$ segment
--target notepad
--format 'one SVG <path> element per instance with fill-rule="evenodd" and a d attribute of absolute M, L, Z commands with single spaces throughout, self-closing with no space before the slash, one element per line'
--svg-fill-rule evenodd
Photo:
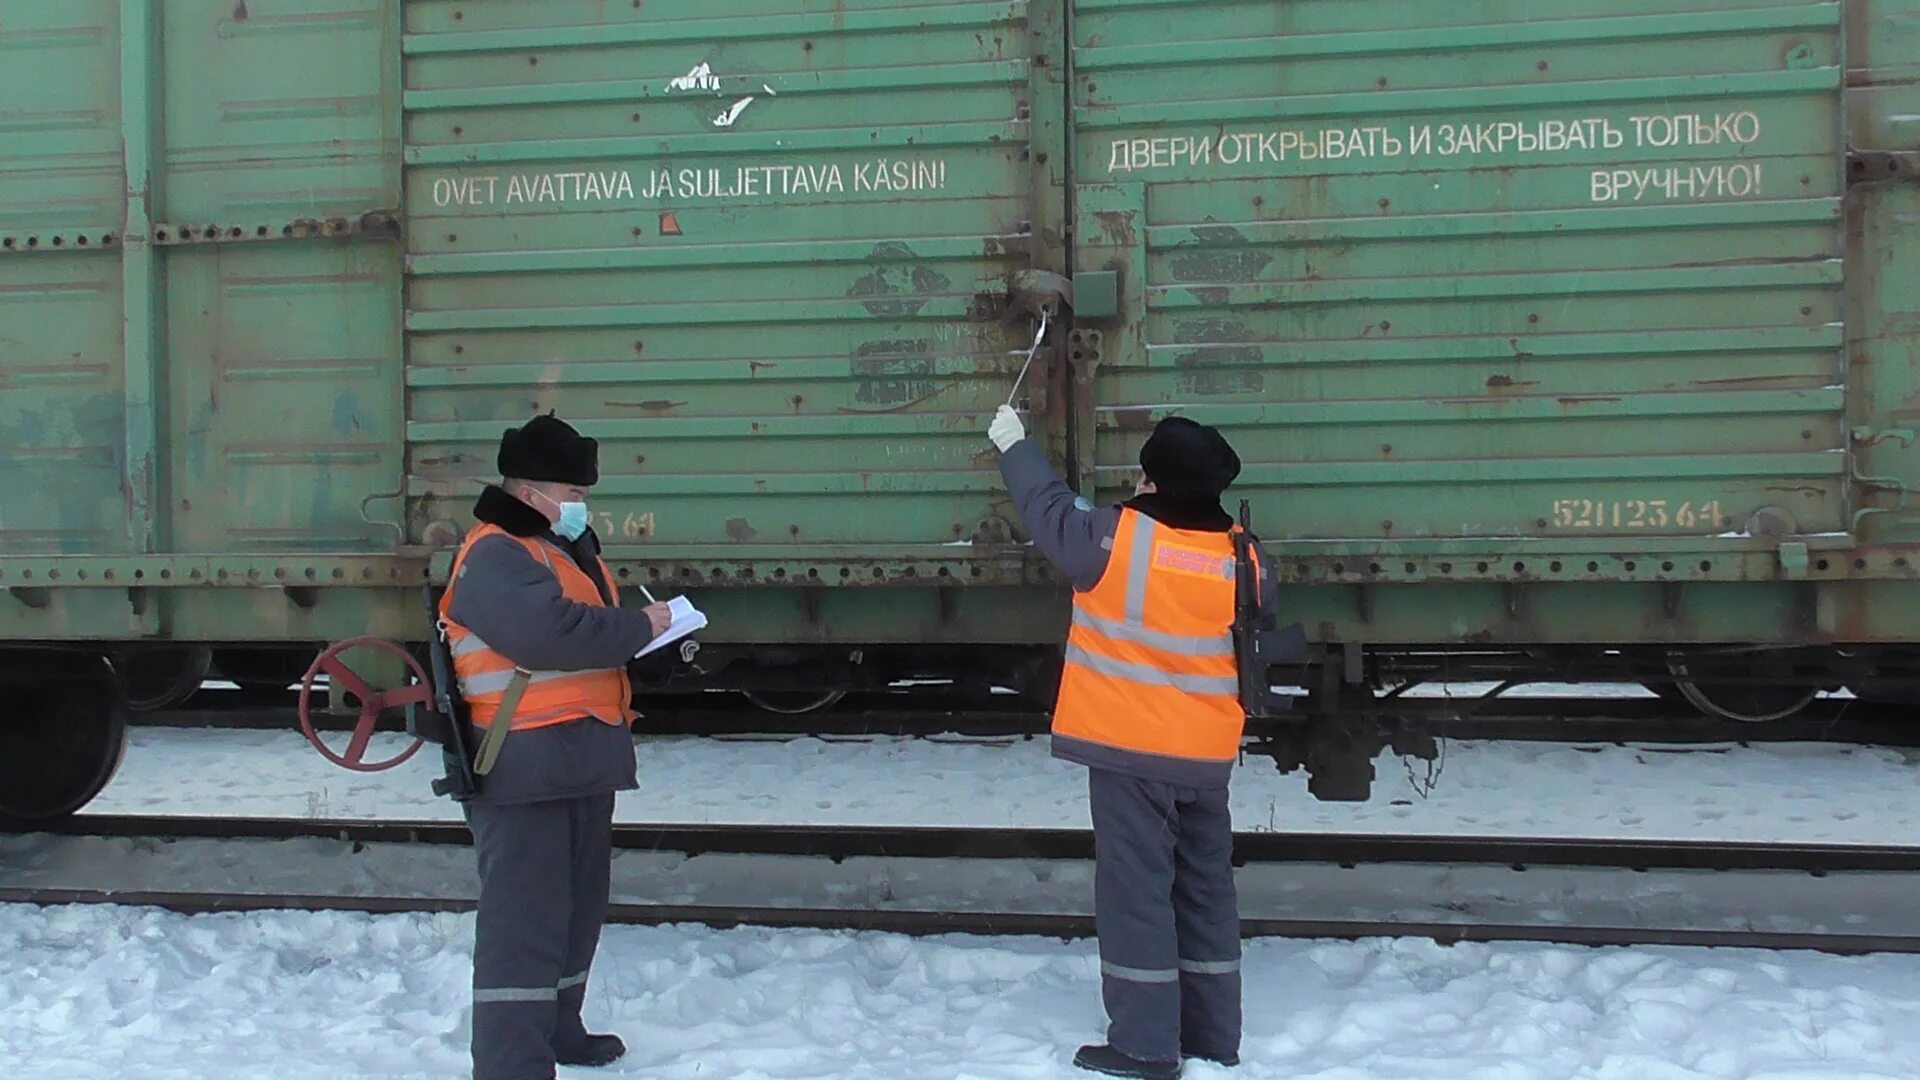
<path fill-rule="evenodd" d="M 675 597 L 668 602 L 671 618 L 669 627 L 654 640 L 636 654 L 635 659 L 639 659 L 676 642 L 708 626 L 708 618 L 683 597 Z"/>

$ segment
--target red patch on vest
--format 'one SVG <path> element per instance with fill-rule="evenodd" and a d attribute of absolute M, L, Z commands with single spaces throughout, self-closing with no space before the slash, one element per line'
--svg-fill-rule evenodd
<path fill-rule="evenodd" d="M 1232 557 L 1197 549 L 1164 544 L 1155 545 L 1152 564 L 1155 569 L 1186 576 L 1216 580 L 1231 578 L 1233 573 Z"/>

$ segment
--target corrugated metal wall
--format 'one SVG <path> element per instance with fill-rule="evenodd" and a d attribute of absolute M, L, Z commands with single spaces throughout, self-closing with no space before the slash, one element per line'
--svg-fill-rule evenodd
<path fill-rule="evenodd" d="M 159 74 L 164 99 L 154 105 L 165 139 L 154 218 L 156 238 L 180 242 L 165 250 L 165 384 L 170 543 L 174 550 L 256 553 L 390 551 L 399 536 L 375 521 L 397 517 L 397 503 L 361 506 L 376 493 L 395 493 L 401 460 L 400 257 L 390 226 L 400 206 L 397 21 L 394 0 L 251 0 L 220 6 L 210 19 L 206 4 L 153 4 L 164 13 Z"/>
<path fill-rule="evenodd" d="M 1075 4 L 1078 268 L 1120 267 L 1128 319 L 1106 337 L 1091 424 L 1100 486 L 1122 486 L 1145 430 L 1169 411 L 1221 425 L 1240 448 L 1268 537 L 1376 539 L 1711 534 L 1743 529 L 1761 506 L 1785 508 L 1808 534 L 1847 529 L 1841 198 L 1843 189 L 1841 5 L 1770 0 L 1568 0 L 1550 5 L 1492 0 L 1427 5 L 1378 0 L 1277 3 L 1080 0 Z"/>
<path fill-rule="evenodd" d="M 125 366 L 121 344 L 122 297 L 117 246 L 125 198 L 120 156 L 118 4 L 112 0 L 67 4 L 12 4 L 7 10 L 0 58 L 5 64 L 8 93 L 0 112 L 0 473 L 0 552 L 125 552 L 130 541 L 123 486 L 125 425 L 122 398 Z"/>
<path fill-rule="evenodd" d="M 400 264 L 394 244 L 359 233 L 366 214 L 399 206 L 398 112 L 391 110 L 398 50 L 391 1 L 271 0 L 215 5 L 99 0 L 53 3 L 19 1 L 0 6 L 4 90 L 0 99 L 0 307 L 0 551 L 90 554 L 347 552 L 389 550 L 397 536 L 362 516 L 366 496 L 394 489 L 400 460 L 398 357 Z"/>
<path fill-rule="evenodd" d="M 1117 271 L 1119 316 L 1079 316 L 1027 385 L 1031 426 L 1109 497 L 1125 488 L 1144 432 L 1170 411 L 1222 424 L 1243 450 L 1262 533 L 1281 544 L 1296 607 L 1323 638 L 1354 640 L 1910 640 L 1920 527 L 1920 332 L 1912 286 L 1920 137 L 1920 0 L 1285 0 L 741 0 L 541 0 L 0 0 L 0 576 L 0 637 L 310 640 L 419 624 L 409 583 L 458 537 L 501 427 L 552 407 L 604 440 L 607 477 L 593 506 L 623 574 L 699 582 L 734 641 L 1042 641 L 1057 634 L 1062 595 L 1040 589 L 981 433 L 1018 367 L 1032 323 L 999 310 L 1016 271 Z M 886 590 L 728 588 L 818 575 L 829 584 L 983 586 Z M 1739 534 L 1767 507 L 1766 535 Z"/>
<path fill-rule="evenodd" d="M 669 0 L 629 6 L 570 0 L 534 4 L 446 0 L 406 5 L 409 463 L 416 535 L 444 542 L 488 473 L 501 426 L 550 407 L 602 442 L 602 482 L 593 499 L 596 524 L 611 544 L 647 543 L 653 553 L 756 545 L 934 545 L 970 540 L 992 515 L 999 480 L 981 432 L 1018 366 L 1029 327 L 995 322 L 1010 273 L 1036 263 L 1030 33 L 1024 2 L 713 3 Z"/>

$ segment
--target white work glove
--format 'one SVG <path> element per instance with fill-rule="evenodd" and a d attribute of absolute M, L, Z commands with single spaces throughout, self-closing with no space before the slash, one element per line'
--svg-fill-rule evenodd
<path fill-rule="evenodd" d="M 988 431 L 989 438 L 1003 454 L 1026 437 L 1025 428 L 1017 412 L 1011 406 L 1001 405 Z"/>

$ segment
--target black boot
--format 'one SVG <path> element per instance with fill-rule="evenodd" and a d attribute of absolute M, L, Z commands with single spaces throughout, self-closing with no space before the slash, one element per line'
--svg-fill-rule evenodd
<path fill-rule="evenodd" d="M 1236 1067 L 1241 1063 L 1238 1054 L 1234 1052 L 1212 1053 L 1187 1049 L 1183 1047 L 1183 1055 L 1184 1059 L 1202 1061 L 1228 1068 Z"/>
<path fill-rule="evenodd" d="M 608 1065 L 622 1057 L 626 1052 L 626 1045 L 616 1034 L 587 1034 L 583 1042 L 555 1050 L 557 1064 L 573 1066 L 598 1067 Z"/>
<path fill-rule="evenodd" d="M 1081 1047 L 1073 1060 L 1076 1067 L 1101 1074 L 1133 1080 L 1177 1080 L 1183 1069 L 1179 1062 L 1164 1063 L 1145 1061 L 1128 1056 L 1107 1045 L 1089 1045 Z"/>

